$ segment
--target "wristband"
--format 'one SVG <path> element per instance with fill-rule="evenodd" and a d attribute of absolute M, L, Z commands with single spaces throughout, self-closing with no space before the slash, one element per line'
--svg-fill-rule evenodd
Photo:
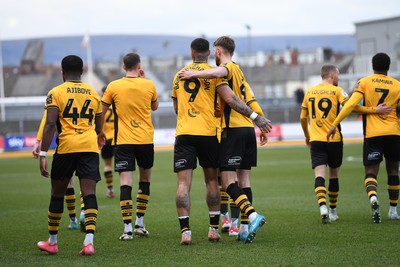
<path fill-rule="evenodd" d="M 257 118 L 258 114 L 255 112 L 253 112 L 250 116 L 249 118 L 253 120 L 255 120 Z"/>
<path fill-rule="evenodd" d="M 45 157 L 47 153 L 47 151 L 40 151 L 39 154 L 39 156 L 44 156 Z"/>

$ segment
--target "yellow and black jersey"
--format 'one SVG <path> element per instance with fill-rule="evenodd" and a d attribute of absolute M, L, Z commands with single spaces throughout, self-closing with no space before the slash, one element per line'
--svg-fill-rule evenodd
<path fill-rule="evenodd" d="M 130 144 L 150 144 L 154 143 L 154 128 L 151 117 L 151 104 L 157 101 L 157 93 L 154 83 L 150 80 L 138 77 L 123 77 L 108 84 L 101 101 L 107 105 L 112 105 L 114 113 L 114 135 L 113 144 L 115 145 Z"/>
<path fill-rule="evenodd" d="M 188 135 L 215 136 L 217 133 L 217 124 L 219 121 L 215 116 L 214 112 L 216 108 L 217 103 L 216 88 L 222 85 L 227 85 L 227 81 L 222 78 L 212 79 L 196 78 L 189 80 L 180 80 L 178 77 L 179 70 L 175 76 L 173 81 L 172 98 L 177 100 L 178 110 L 178 115 L 176 129 L 176 135 Z M 181 70 L 188 70 L 199 71 L 213 68 L 207 63 L 198 63 L 194 62 L 186 66 Z"/>
<path fill-rule="evenodd" d="M 225 77 L 228 81 L 229 86 L 233 90 L 234 94 L 242 100 L 247 104 L 252 103 L 254 96 L 251 91 L 247 91 L 246 88 L 250 88 L 238 64 L 231 62 L 219 65 L 226 68 L 229 74 Z M 232 109 L 221 100 L 222 118 L 222 128 L 229 127 L 229 128 L 248 127 L 254 127 L 251 119 L 243 115 Z"/>
<path fill-rule="evenodd" d="M 246 83 L 244 92 L 245 98 L 245 103 L 255 112 L 259 115 L 264 117 L 264 113 L 262 109 L 258 103 L 256 99 L 252 90 L 247 82 Z M 242 116 L 244 117 L 246 121 L 246 125 L 241 127 L 254 127 L 254 124 L 252 123 L 248 125 L 247 124 L 249 118 L 246 117 L 246 116 Z M 222 101 L 220 98 L 219 101 Z M 238 118 L 241 118 L 239 115 Z M 220 124 L 222 125 L 221 121 Z M 219 127 L 222 128 L 222 127 L 223 126 Z"/>
<path fill-rule="evenodd" d="M 57 153 L 61 154 L 81 152 L 99 152 L 97 141 L 97 135 L 95 129 L 95 116 L 101 116 L 102 109 L 99 95 L 88 83 L 68 81 L 54 88 L 48 93 L 46 101 L 46 110 L 55 108 L 58 109 L 57 134 Z"/>
<path fill-rule="evenodd" d="M 386 105 L 392 107 L 392 111 L 387 115 L 380 115 L 376 114 L 370 115 L 363 115 L 364 130 L 364 134 L 366 138 L 387 135 L 400 135 L 400 129 L 399 120 L 397 116 L 397 106 L 400 100 L 400 82 L 394 78 L 381 74 L 373 74 L 359 80 L 354 89 L 354 91 L 363 95 L 363 105 L 367 107 L 375 107 L 382 103 L 386 103 Z"/>
<path fill-rule="evenodd" d="M 326 136 L 328 131 L 332 125 L 340 110 L 340 105 L 343 105 L 348 99 L 348 95 L 342 88 L 329 84 L 319 84 L 310 88 L 306 91 L 302 105 L 302 116 L 309 117 L 310 131 L 310 141 L 321 141 L 326 142 L 327 138 Z M 331 142 L 337 142 L 342 141 L 342 135 L 340 131 L 340 124 L 335 135 L 331 140 Z"/>
<path fill-rule="evenodd" d="M 105 115 L 105 118 L 103 126 L 103 130 L 106 136 L 107 141 L 108 140 L 112 140 L 114 136 L 114 113 L 111 105 L 109 107 Z"/>

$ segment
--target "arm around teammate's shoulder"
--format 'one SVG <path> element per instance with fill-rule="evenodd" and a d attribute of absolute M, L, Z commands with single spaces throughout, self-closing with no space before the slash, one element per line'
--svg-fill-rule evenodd
<path fill-rule="evenodd" d="M 205 77 L 199 77 L 202 78 L 219 78 L 226 77 L 228 75 L 228 71 L 226 67 L 225 67 L 220 66 L 215 68 L 203 71 L 203 76 L 207 76 Z"/>
<path fill-rule="evenodd" d="M 208 79 L 215 78 L 225 77 L 229 74 L 227 68 L 223 67 L 218 67 L 214 68 L 200 71 L 186 70 L 181 71 L 178 75 L 179 79 L 184 80 L 186 80 L 194 78 L 204 78 Z"/>

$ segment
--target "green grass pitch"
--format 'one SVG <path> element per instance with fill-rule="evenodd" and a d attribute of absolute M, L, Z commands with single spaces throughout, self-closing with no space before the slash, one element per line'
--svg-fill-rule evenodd
<path fill-rule="evenodd" d="M 201 169 L 197 168 L 194 173 L 191 196 L 191 216 L 190 220 L 193 236 L 193 246 L 181 246 L 179 226 L 175 204 L 176 176 L 172 170 L 172 151 L 157 152 L 152 177 L 150 202 L 145 219 L 146 228 L 151 232 L 149 238 L 136 238 L 128 243 L 117 240 L 124 230 L 119 208 L 119 188 L 118 175 L 114 173 L 115 199 L 107 199 L 104 179 L 98 183 L 97 190 L 99 210 L 95 240 L 95 255 L 89 258 L 78 255 L 85 235 L 78 231 L 66 230 L 69 220 L 65 207 L 59 233 L 59 254 L 49 255 L 37 249 L 36 242 L 47 239 L 47 213 L 50 191 L 49 179 L 40 176 L 37 160 L 28 157 L 0 159 L 0 265 L 5 266 L 278 266 L 400 266 L 399 239 L 400 221 L 389 221 L 387 217 L 389 205 L 384 164 L 378 179 L 378 195 L 381 206 L 382 224 L 373 224 L 370 215 L 370 208 L 363 184 L 364 173 L 361 158 L 362 144 L 346 144 L 344 148 L 344 162 L 341 169 L 338 208 L 339 221 L 326 225 L 321 224 L 316 198 L 313 188 L 314 180 L 308 149 L 304 146 L 298 147 L 267 147 L 258 149 L 258 166 L 252 170 L 253 204 L 257 211 L 267 217 L 267 223 L 260 231 L 252 244 L 243 244 L 224 233 L 219 243 L 210 243 L 207 238 L 208 226 L 208 214 L 205 202 L 205 188 Z M 135 172 L 133 194 L 137 189 L 137 172 Z"/>

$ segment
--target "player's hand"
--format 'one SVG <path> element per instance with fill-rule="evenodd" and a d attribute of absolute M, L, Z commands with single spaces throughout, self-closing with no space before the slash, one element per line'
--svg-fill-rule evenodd
<path fill-rule="evenodd" d="M 376 113 L 381 114 L 387 115 L 388 114 L 392 111 L 392 107 L 390 106 L 386 106 L 386 103 L 383 103 L 379 104 L 376 108 Z"/>
<path fill-rule="evenodd" d="M 33 158 L 36 158 L 34 159 L 38 158 L 39 154 L 40 146 L 40 142 L 41 141 L 37 140 L 36 141 L 33 148 L 32 152 Z"/>
<path fill-rule="evenodd" d="M 214 112 L 214 116 L 217 117 L 221 117 L 221 112 L 219 104 L 217 102 Z"/>
<path fill-rule="evenodd" d="M 97 138 L 98 146 L 99 150 L 101 150 L 105 144 L 106 142 L 106 136 L 104 132 L 105 131 L 102 131 L 98 134 Z"/>
<path fill-rule="evenodd" d="M 39 164 L 41 175 L 45 177 L 49 177 L 49 174 L 47 166 L 47 161 L 45 156 L 40 156 L 39 159 Z"/>
<path fill-rule="evenodd" d="M 305 139 L 306 146 L 309 148 L 310 148 L 310 138 L 309 137 Z"/>
<path fill-rule="evenodd" d="M 182 71 L 178 74 L 178 78 L 181 80 L 186 80 L 191 79 L 194 73 L 194 71 L 190 70 L 184 70 Z"/>
<path fill-rule="evenodd" d="M 259 139 L 260 137 L 260 145 L 262 146 L 266 144 L 267 144 L 268 140 L 268 138 L 267 133 L 263 132 L 260 132 Z"/>
<path fill-rule="evenodd" d="M 259 115 L 254 119 L 254 123 L 260 128 L 261 132 L 262 132 L 266 133 L 271 132 L 272 128 L 271 121 L 268 119 Z"/>
<path fill-rule="evenodd" d="M 330 126 L 332 127 L 328 130 L 327 135 L 327 142 L 331 141 L 330 140 L 330 138 L 333 138 L 336 132 L 336 127 L 334 126 Z"/>

